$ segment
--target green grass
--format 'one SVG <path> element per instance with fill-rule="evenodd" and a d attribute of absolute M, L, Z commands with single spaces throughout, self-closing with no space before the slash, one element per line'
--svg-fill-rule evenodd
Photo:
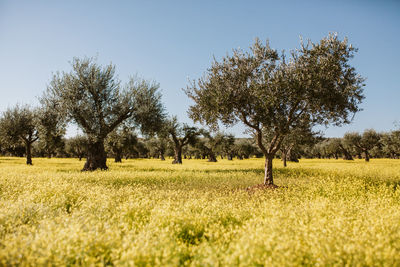
<path fill-rule="evenodd" d="M 156 160 L 129 160 L 117 165 L 109 160 L 110 171 L 86 173 L 79 172 L 84 164 L 76 159 L 33 159 L 34 166 L 26 166 L 22 158 L 0 158 L 0 266 L 27 265 L 101 265 L 152 266 L 181 265 L 204 266 L 270 266 L 303 265 L 400 266 L 400 160 L 372 159 L 369 164 L 359 160 L 350 163 L 340 160 L 303 160 L 299 163 L 289 163 L 288 168 L 283 168 L 279 160 L 274 161 L 275 182 L 282 187 L 275 190 L 260 190 L 250 193 L 244 188 L 263 182 L 263 159 L 257 159 L 228 161 L 223 159 L 216 163 L 209 163 L 203 160 L 185 160 L 183 165 L 172 165 L 170 160 L 163 162 Z"/>

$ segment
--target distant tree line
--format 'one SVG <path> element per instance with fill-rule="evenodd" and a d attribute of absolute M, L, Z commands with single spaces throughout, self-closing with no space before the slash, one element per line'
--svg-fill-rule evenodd
<path fill-rule="evenodd" d="M 346 160 L 363 159 L 368 162 L 371 158 L 383 158 L 400 159 L 400 130 L 379 133 L 372 129 L 368 129 L 363 132 L 347 132 L 343 137 L 329 138 L 322 137 L 319 133 L 310 132 L 298 133 L 287 137 L 275 157 L 282 160 L 283 166 L 287 166 L 287 162 L 298 162 L 302 158 L 341 159 Z M 182 159 L 202 159 L 216 163 L 219 159 L 238 160 L 253 158 L 262 158 L 263 154 L 257 145 L 255 138 L 236 138 L 232 135 L 219 132 L 211 133 L 203 129 L 192 127 L 195 137 L 191 139 L 189 143 L 181 148 L 180 155 L 182 164 Z M 108 158 L 114 158 L 115 162 L 121 162 L 126 159 L 145 158 L 153 158 L 164 160 L 171 158 L 173 163 L 177 163 L 176 145 L 173 135 L 167 136 L 138 137 L 136 133 L 125 127 L 121 127 L 110 133 L 105 142 L 105 152 Z M 47 157 L 87 159 L 88 141 L 84 135 L 79 135 L 67 138 L 60 134 L 56 134 L 56 138 L 52 139 L 51 146 L 43 139 L 39 138 L 30 145 L 31 152 L 26 151 L 27 144 L 24 139 L 13 141 L 4 138 L 0 138 L 0 155 L 7 156 L 26 157 L 29 152 L 31 157 Z"/>

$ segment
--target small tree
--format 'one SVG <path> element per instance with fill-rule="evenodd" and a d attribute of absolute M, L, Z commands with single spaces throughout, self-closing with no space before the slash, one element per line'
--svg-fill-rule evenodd
<path fill-rule="evenodd" d="M 11 146 L 19 144 L 21 141 L 25 146 L 26 165 L 32 165 L 32 155 L 31 151 L 32 145 L 35 141 L 39 139 L 37 127 L 37 111 L 33 110 L 28 106 L 20 106 L 18 105 L 13 108 L 7 109 L 3 114 L 0 121 L 0 127 L 1 135 L 4 141 Z"/>
<path fill-rule="evenodd" d="M 109 152 L 114 156 L 114 160 L 117 164 L 118 163 L 122 162 L 122 158 L 124 154 L 129 154 L 129 150 L 137 144 L 138 140 L 137 141 L 137 136 L 127 127 L 120 127 L 111 132 L 108 136 L 106 140 L 106 147 Z"/>
<path fill-rule="evenodd" d="M 66 140 L 66 149 L 67 153 L 73 156 L 78 158 L 81 162 L 81 159 L 87 155 L 87 151 L 88 141 L 86 137 L 81 135 L 77 135 L 79 136 L 72 137 Z"/>
<path fill-rule="evenodd" d="M 234 149 L 235 139 L 234 135 L 230 134 L 218 133 L 215 137 L 215 138 L 217 141 L 217 151 L 221 156 L 222 159 L 225 155 L 226 156 L 228 160 L 232 160 L 234 155 Z"/>
<path fill-rule="evenodd" d="M 382 146 L 382 150 L 388 157 L 393 158 L 399 158 L 400 156 L 400 130 L 396 130 L 398 131 L 392 131 L 388 133 L 383 134 L 380 143 L 381 141 Z"/>
<path fill-rule="evenodd" d="M 380 136 L 379 134 L 372 129 L 368 129 L 370 130 L 365 130 L 363 134 L 361 136 L 360 134 L 355 132 L 351 133 L 346 133 L 343 138 L 343 142 L 349 146 L 353 147 L 357 154 L 362 153 L 364 154 L 365 161 L 368 162 L 370 159 L 370 155 L 369 151 L 379 144 Z"/>
<path fill-rule="evenodd" d="M 49 159 L 56 151 L 58 149 L 64 146 L 64 142 L 63 137 L 65 135 L 66 127 L 65 122 L 62 117 L 57 111 L 54 106 L 48 103 L 43 103 L 43 107 L 38 110 L 38 117 L 37 115 L 39 138 L 39 148 L 43 151 Z"/>
<path fill-rule="evenodd" d="M 159 134 L 157 138 L 155 138 L 155 137 L 148 140 L 147 140 L 146 144 L 148 149 L 151 156 L 154 157 L 158 158 L 163 161 L 165 160 L 165 155 L 168 145 L 169 140 L 166 136 L 160 135 Z"/>
<path fill-rule="evenodd" d="M 72 63 L 73 70 L 69 73 L 55 74 L 43 98 L 50 103 L 55 103 L 58 112 L 64 115 L 68 120 L 77 124 L 86 135 L 88 139 L 87 160 L 84 166 L 83 170 L 107 169 L 104 145 L 104 141 L 110 132 L 111 132 L 123 122 L 136 126 L 141 128 L 142 132 L 157 131 L 163 116 L 163 107 L 160 101 L 161 96 L 158 92 L 159 85 L 136 78 L 131 78 L 129 82 L 121 89 L 120 81 L 115 78 L 115 67 L 111 64 L 105 67 L 98 66 L 93 59 L 79 59 L 75 58 Z"/>
<path fill-rule="evenodd" d="M 235 142 L 235 146 L 234 147 L 235 153 L 238 159 L 242 160 L 243 158 L 247 159 L 249 158 L 256 153 L 257 148 L 256 148 L 251 140 L 247 139 L 240 139 Z"/>
<path fill-rule="evenodd" d="M 203 137 L 201 144 L 202 148 L 207 156 L 209 162 L 217 162 L 216 153 L 215 153 L 218 148 L 220 144 L 221 138 L 219 138 L 218 134 L 213 136 L 210 132 L 203 129 L 200 132 Z"/>
<path fill-rule="evenodd" d="M 302 145 L 306 145 L 314 143 L 316 133 L 311 130 L 311 124 L 307 123 L 302 127 L 297 127 L 285 137 L 281 144 L 280 150 L 284 168 L 287 167 L 287 161 L 299 162 L 299 155 L 296 154 L 296 149 L 299 150 Z"/>
<path fill-rule="evenodd" d="M 343 149 L 342 150 L 341 142 L 340 138 L 329 138 L 331 139 L 324 140 L 326 154 L 330 156 L 329 157 L 333 156 L 335 159 L 339 159 L 339 156 L 343 154 L 344 155 L 349 152 L 346 151 L 345 153 Z"/>
<path fill-rule="evenodd" d="M 189 109 L 189 114 L 192 119 L 212 126 L 217 128 L 219 121 L 226 125 L 231 125 L 239 121 L 243 122 L 255 136 L 259 147 L 266 158 L 265 167 L 264 185 L 273 185 L 272 161 L 282 142 L 286 136 L 305 121 L 315 124 L 332 124 L 339 125 L 350 122 L 353 114 L 359 110 L 358 105 L 363 100 L 362 89 L 364 79 L 360 77 L 349 63 L 356 49 L 347 43 L 347 38 L 343 41 L 339 40 L 337 35 L 331 34 L 318 43 L 314 43 L 310 41 L 291 53 L 288 61 L 284 52 L 279 56 L 278 52 L 270 48 L 268 44 L 264 45 L 257 39 L 251 48 L 251 52 L 245 52 L 239 49 L 234 51 L 232 56 L 226 56 L 219 63 L 215 60 L 204 77 L 187 87 L 186 93 L 196 103 Z M 272 138 L 266 140 L 265 135 Z"/>
<path fill-rule="evenodd" d="M 174 145 L 174 157 L 173 164 L 182 164 L 182 148 L 189 144 L 195 145 L 193 144 L 197 142 L 197 138 L 200 134 L 196 127 L 191 127 L 186 124 L 182 124 L 184 125 L 179 124 L 176 117 L 174 117 L 168 122 L 166 127 L 169 134 Z"/>

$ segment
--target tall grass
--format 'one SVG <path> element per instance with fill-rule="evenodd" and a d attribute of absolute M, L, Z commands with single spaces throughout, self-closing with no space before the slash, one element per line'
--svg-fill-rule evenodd
<path fill-rule="evenodd" d="M 200 266 L 311 265 L 400 266 L 400 160 L 372 160 L 369 164 L 359 160 L 350 163 L 339 160 L 303 160 L 299 163 L 289 163 L 288 168 L 282 168 L 279 161 L 275 162 L 275 181 L 280 187 L 275 190 L 245 191 L 246 187 L 262 182 L 263 172 L 263 159 L 257 159 L 228 161 L 224 160 L 214 163 L 197 160 L 186 160 L 182 166 L 156 160 L 129 160 L 119 164 L 109 162 L 110 171 L 80 172 L 83 163 L 75 159 L 34 159 L 34 166 L 26 166 L 23 159 L 11 158 L 0 158 L 0 265 L 105 265 L 148 266 L 185 265 Z"/>

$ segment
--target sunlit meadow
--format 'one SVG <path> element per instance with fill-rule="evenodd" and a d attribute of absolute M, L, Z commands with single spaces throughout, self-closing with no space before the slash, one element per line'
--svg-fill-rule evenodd
<path fill-rule="evenodd" d="M 358 160 L 351 162 L 340 160 L 302 160 L 298 163 L 290 163 L 286 169 L 278 159 L 274 163 L 275 181 L 279 188 L 247 191 L 247 187 L 263 182 L 263 159 L 256 159 L 227 161 L 223 159 L 216 163 L 209 163 L 203 160 L 184 160 L 183 165 L 171 165 L 171 159 L 163 162 L 155 159 L 129 160 L 117 165 L 109 160 L 109 171 L 79 172 L 84 164 L 76 159 L 33 159 L 34 166 L 26 166 L 22 158 L 4 158 L 0 159 L 0 266 L 27 265 L 81 265 L 156 266 L 179 265 L 206 266 L 256 266 L 309 265 L 400 266 L 400 160 L 373 159 L 368 163 Z"/>

